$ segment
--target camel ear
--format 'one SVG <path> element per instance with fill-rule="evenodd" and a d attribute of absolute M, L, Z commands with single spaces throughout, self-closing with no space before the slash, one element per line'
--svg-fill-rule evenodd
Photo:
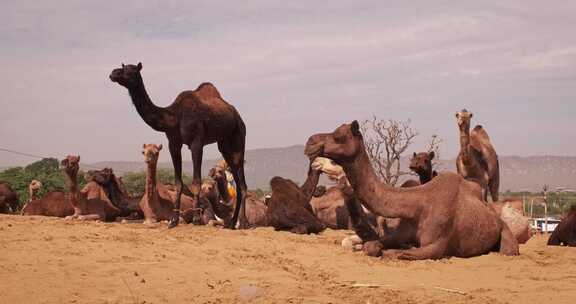
<path fill-rule="evenodd" d="M 125 64 L 123 63 L 121 63 L 122 68 L 126 67 L 125 66 Z"/>
<path fill-rule="evenodd" d="M 142 64 L 140 61 L 137 65 L 138 72 L 139 71 L 143 70 L 142 69 Z"/>
<path fill-rule="evenodd" d="M 416 152 L 413 152 L 413 158 L 416 158 L 417 154 L 416 156 Z"/>
<path fill-rule="evenodd" d="M 77 161 L 80 162 L 80 155 L 77 156 Z"/>
<path fill-rule="evenodd" d="M 161 143 L 158 147 L 159 152 L 161 149 L 162 151 L 162 147 L 163 147 Z"/>
<path fill-rule="evenodd" d="M 456 112 L 455 115 L 456 118 L 460 117 L 459 116 L 459 112 Z"/>
<path fill-rule="evenodd" d="M 354 136 L 358 136 L 361 135 L 360 130 L 359 124 L 357 120 L 354 120 L 351 124 L 351 131 Z"/>
<path fill-rule="evenodd" d="M 146 148 L 146 144 L 144 143 L 142 146 L 143 150 L 144 149 Z"/>
<path fill-rule="evenodd" d="M 472 118 L 473 117 L 473 113 L 472 112 L 468 113 L 470 114 L 469 117 Z"/>
<path fill-rule="evenodd" d="M 429 153 L 429 157 L 430 159 L 434 159 L 435 155 L 435 152 L 434 151 L 430 151 Z"/>

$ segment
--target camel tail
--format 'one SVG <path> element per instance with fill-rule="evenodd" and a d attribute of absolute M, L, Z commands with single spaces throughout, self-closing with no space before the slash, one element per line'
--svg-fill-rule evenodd
<path fill-rule="evenodd" d="M 497 166 L 495 167 L 496 171 L 489 181 L 488 186 L 492 200 L 493 202 L 497 202 L 499 198 L 499 164 L 498 159 L 496 162 Z"/>

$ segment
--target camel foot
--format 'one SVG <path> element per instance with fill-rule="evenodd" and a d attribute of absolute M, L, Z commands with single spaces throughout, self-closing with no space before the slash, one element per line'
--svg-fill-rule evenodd
<path fill-rule="evenodd" d="M 238 226 L 237 224 L 237 229 L 243 230 L 251 228 L 248 222 L 246 221 L 241 221 L 243 220 L 239 221 Z"/>
<path fill-rule="evenodd" d="M 64 219 L 67 221 L 75 220 L 78 216 L 74 215 L 70 215 L 72 216 L 66 216 Z"/>
<path fill-rule="evenodd" d="M 208 221 L 207 225 L 209 226 L 218 227 L 222 227 L 224 226 L 224 222 L 220 220 L 211 220 L 209 221 Z"/>
<path fill-rule="evenodd" d="M 380 241 L 376 240 L 377 241 L 369 241 L 365 243 L 362 249 L 366 256 L 379 257 L 383 255 L 383 250 L 384 246 L 383 245 Z"/>
<path fill-rule="evenodd" d="M 168 225 L 169 230 L 170 229 L 174 228 L 179 225 L 180 216 L 178 215 L 174 216 L 173 216 Z"/>
<path fill-rule="evenodd" d="M 101 220 L 100 216 L 95 214 L 91 214 L 93 215 L 79 215 L 77 218 L 78 220 L 83 221 L 90 221 Z"/>
<path fill-rule="evenodd" d="M 341 245 L 344 249 L 348 250 L 357 251 L 362 250 L 363 247 L 363 243 L 361 238 L 356 235 L 352 235 L 347 237 L 342 240 Z"/>
<path fill-rule="evenodd" d="M 227 229 L 235 230 L 236 228 L 236 222 L 232 220 L 229 221 L 224 224 L 224 228 Z"/>

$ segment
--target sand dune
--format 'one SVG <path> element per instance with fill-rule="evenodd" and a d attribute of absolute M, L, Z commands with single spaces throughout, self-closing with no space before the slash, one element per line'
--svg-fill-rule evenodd
<path fill-rule="evenodd" d="M 537 236 L 521 247 L 521 257 L 505 257 L 494 254 L 468 259 L 449 259 L 411 262 L 375 259 L 341 249 L 339 243 L 347 231 L 327 231 L 320 235 L 302 236 L 265 229 L 231 231 L 215 228 L 183 225 L 169 231 L 164 224 L 155 225 L 68 222 L 61 219 L 1 215 L 0 223 L 0 303 L 300 303 L 573 303 L 576 299 L 576 248 L 547 247 L 545 237 Z"/>

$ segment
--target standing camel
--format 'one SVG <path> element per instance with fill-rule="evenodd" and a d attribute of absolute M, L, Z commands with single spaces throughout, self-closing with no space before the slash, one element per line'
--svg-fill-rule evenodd
<path fill-rule="evenodd" d="M 373 169 L 366 151 L 358 122 L 354 121 L 350 124 L 344 124 L 331 133 L 315 134 L 308 139 L 305 152 L 311 160 L 319 156 L 328 157 L 342 166 L 358 200 L 372 212 L 383 217 L 396 217 L 409 220 L 415 232 L 407 234 L 412 240 L 401 240 L 398 244 L 415 243 L 417 247 L 401 250 L 387 250 L 383 252 L 402 259 L 418 260 L 423 259 L 436 259 L 450 256 L 463 257 L 471 257 L 495 251 L 508 255 L 518 255 L 518 244 L 508 227 L 489 206 L 488 206 L 471 190 L 470 183 L 457 174 L 446 172 L 441 173 L 431 181 L 422 186 L 410 188 L 395 188 L 380 182 Z M 394 243 L 399 240 L 385 240 L 377 243 L 386 248 L 386 243 Z M 350 208 L 351 216 L 355 216 Z"/>
<path fill-rule="evenodd" d="M 230 167 L 235 181 L 238 195 L 232 220 L 225 224 L 227 228 L 234 229 L 238 220 L 240 229 L 246 228 L 245 203 L 247 188 L 244 171 L 244 162 L 246 127 L 238 111 L 223 99 L 217 89 L 210 83 L 202 83 L 195 91 L 182 91 L 170 106 L 162 108 L 153 104 L 145 88 L 141 74 L 142 63 L 136 65 L 124 65 L 120 68 L 114 69 L 110 75 L 110 80 L 127 88 L 137 111 L 145 122 L 156 131 L 164 132 L 168 139 L 170 152 L 175 172 L 175 181 L 177 188 L 177 194 L 172 217 L 169 224 L 170 229 L 177 226 L 179 221 L 180 205 L 183 186 L 182 177 L 182 162 L 181 149 L 184 144 L 188 145 L 192 155 L 193 165 L 193 177 L 191 189 L 194 199 L 199 202 L 199 197 L 201 186 L 201 168 L 203 152 L 203 147 L 208 144 L 217 143 L 220 152 Z"/>
<path fill-rule="evenodd" d="M 497 154 L 491 143 L 487 133 L 482 126 L 478 125 L 470 132 L 470 124 L 473 113 L 469 112 L 465 109 L 455 114 L 459 128 L 460 136 L 460 151 L 456 161 L 457 169 L 458 173 L 468 180 L 474 181 L 480 184 L 483 192 L 483 199 L 488 202 L 488 193 L 490 193 L 493 202 L 498 201 L 499 189 L 499 164 Z"/>

